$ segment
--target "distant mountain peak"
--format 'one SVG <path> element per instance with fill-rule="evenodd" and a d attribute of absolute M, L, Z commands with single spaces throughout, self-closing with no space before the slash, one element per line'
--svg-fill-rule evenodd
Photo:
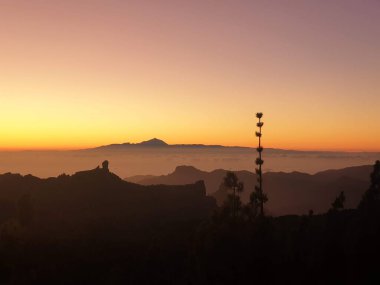
<path fill-rule="evenodd" d="M 138 145 L 149 146 L 168 146 L 168 144 L 162 140 L 155 138 L 151 139 L 147 141 L 144 141 L 138 144 Z"/>
<path fill-rule="evenodd" d="M 93 148 L 87 149 L 85 150 L 121 150 L 126 149 L 132 147 L 168 147 L 185 149 L 204 149 L 209 148 L 207 149 L 213 148 L 211 149 L 219 148 L 217 149 L 224 148 L 231 148 L 246 149 L 250 149 L 247 147 L 231 146 L 215 145 L 193 144 L 169 144 L 162 140 L 157 138 L 154 138 L 149 140 L 140 142 L 141 143 L 131 143 L 127 142 L 119 144 L 113 144 L 105 145 Z"/>
<path fill-rule="evenodd" d="M 197 172 L 197 173 L 201 172 L 200 170 L 192 166 L 184 165 L 180 165 L 175 168 L 174 173 L 182 173 Z"/>

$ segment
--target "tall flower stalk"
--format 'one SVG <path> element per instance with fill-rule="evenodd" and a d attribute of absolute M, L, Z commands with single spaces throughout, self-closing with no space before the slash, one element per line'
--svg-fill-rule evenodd
<path fill-rule="evenodd" d="M 259 211 L 260 215 L 263 216 L 264 214 L 264 203 L 268 200 L 266 195 L 263 193 L 263 189 L 262 166 L 264 162 L 262 158 L 262 156 L 263 148 L 261 144 L 262 134 L 262 128 L 264 124 L 261 120 L 262 116 L 263 118 L 263 113 L 258 113 L 256 114 L 256 118 L 258 118 L 258 123 L 256 124 L 258 128 L 258 131 L 256 131 L 256 136 L 259 140 L 257 149 L 258 155 L 255 162 L 257 166 L 256 168 L 257 180 L 258 184 L 255 187 L 255 191 L 252 193 L 251 198 L 251 203 L 254 204 Z"/>

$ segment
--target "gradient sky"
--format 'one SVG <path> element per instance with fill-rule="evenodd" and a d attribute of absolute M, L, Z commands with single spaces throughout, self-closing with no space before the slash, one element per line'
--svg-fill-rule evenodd
<path fill-rule="evenodd" d="M 0 0 L 0 149 L 69 149 L 124 142 L 137 142 L 155 137 L 163 139 L 169 143 L 197 143 L 252 146 L 256 144 L 254 112 L 264 111 L 264 146 L 281 148 L 335 150 L 380 150 L 380 0 L 330 0 L 326 1 L 298 0 L 227 1 L 215 0 L 190 1 L 66 0 Z"/>

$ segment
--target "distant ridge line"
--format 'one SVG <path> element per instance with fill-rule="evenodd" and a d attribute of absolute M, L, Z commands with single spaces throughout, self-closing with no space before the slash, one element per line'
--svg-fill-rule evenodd
<path fill-rule="evenodd" d="M 255 147 L 235 146 L 212 145 L 200 144 L 169 144 L 160 139 L 154 138 L 149 140 L 138 143 L 133 143 L 127 142 L 118 144 L 114 144 L 104 145 L 97 147 L 84 149 L 80 149 L 79 151 L 83 150 L 87 151 L 102 150 L 121 150 L 129 148 L 177 148 L 210 149 L 228 149 L 255 150 Z M 265 148 L 264 151 L 274 153 L 298 154 L 302 153 L 313 154 L 352 154 L 359 153 L 376 154 L 380 154 L 380 152 L 368 151 L 358 151 L 354 152 L 342 151 L 312 150 L 294 150 L 290 149 L 270 148 Z"/>
<path fill-rule="evenodd" d="M 169 144 L 162 140 L 155 138 L 149 140 L 140 142 L 141 143 L 133 143 L 127 142 L 118 144 L 114 144 L 104 145 L 98 147 L 83 149 L 85 150 L 89 150 L 112 149 L 119 149 L 131 147 L 169 147 L 192 148 L 223 148 L 246 149 L 254 149 L 254 147 L 234 146 L 213 145 L 199 144 Z M 294 150 L 286 150 L 270 148 L 267 148 L 267 150 L 289 151 L 293 151 Z"/>
<path fill-rule="evenodd" d="M 129 142 L 117 144 L 110 144 L 88 149 L 86 150 L 99 149 L 103 149 L 107 148 L 111 149 L 114 148 L 135 147 L 176 147 L 197 148 L 235 148 L 250 149 L 250 147 L 234 146 L 213 145 L 197 144 L 169 144 L 162 140 L 155 138 L 149 140 L 138 143 L 129 143 Z"/>

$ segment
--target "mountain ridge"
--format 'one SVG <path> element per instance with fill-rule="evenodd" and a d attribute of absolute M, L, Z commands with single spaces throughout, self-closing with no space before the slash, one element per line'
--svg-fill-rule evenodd
<path fill-rule="evenodd" d="M 169 185 L 145 186 L 125 181 L 108 170 L 108 164 L 103 163 L 103 167 L 99 167 L 89 170 L 79 171 L 71 175 L 62 174 L 57 177 L 41 178 L 30 175 L 13 174 L 8 172 L 0 175 L 0 223 L 18 216 L 17 209 L 20 201 L 26 200 L 29 204 L 26 208 L 29 217 L 34 220 L 33 225 L 33 233 L 37 235 L 52 236 L 69 236 L 70 229 L 75 229 L 82 234 L 89 235 L 95 231 L 100 235 L 108 235 L 112 231 L 119 231 L 127 235 L 128 228 L 155 223 L 169 223 L 206 218 L 216 206 L 215 200 L 211 197 L 206 196 L 204 181 L 199 181 L 185 185 Z"/>
<path fill-rule="evenodd" d="M 311 174 L 294 171 L 295 172 L 268 172 L 264 173 L 264 191 L 268 194 L 269 198 L 268 207 L 273 215 L 293 214 L 306 214 L 311 208 L 317 213 L 321 213 L 328 210 L 332 201 L 341 191 L 345 191 L 347 199 L 346 204 L 347 208 L 355 208 L 360 200 L 361 196 L 368 187 L 370 179 L 370 174 L 372 169 L 372 165 L 365 165 L 321 171 L 315 174 Z M 217 169 L 209 172 L 200 170 L 192 166 L 182 166 L 175 167 L 173 172 L 166 175 L 156 176 L 135 176 L 124 178 L 128 181 L 144 185 L 174 185 L 191 183 L 198 180 L 202 180 L 205 182 L 207 194 L 215 198 L 220 206 L 226 198 L 227 190 L 221 184 L 227 170 Z M 245 184 L 245 191 L 241 194 L 241 198 L 244 203 L 248 203 L 250 193 L 252 192 L 257 179 L 256 174 L 245 170 L 235 171 L 240 180 Z"/>
<path fill-rule="evenodd" d="M 250 147 L 246 146 L 227 146 L 215 144 L 216 145 L 200 144 L 169 144 L 163 140 L 157 138 L 153 138 L 148 140 L 137 143 L 123 142 L 125 143 L 115 143 L 91 148 L 81 149 L 78 150 L 121 150 L 131 148 L 142 148 L 146 147 L 148 148 L 152 147 L 157 148 L 170 148 L 203 149 L 229 149 L 256 150 L 255 146 Z M 273 153 L 296 154 L 306 153 L 309 154 L 353 154 L 357 153 L 380 154 L 380 152 L 372 151 L 356 151 L 352 152 L 346 151 L 340 151 L 318 150 L 299 150 L 291 149 L 273 148 L 267 147 L 269 148 L 264 148 L 264 151 Z"/>

